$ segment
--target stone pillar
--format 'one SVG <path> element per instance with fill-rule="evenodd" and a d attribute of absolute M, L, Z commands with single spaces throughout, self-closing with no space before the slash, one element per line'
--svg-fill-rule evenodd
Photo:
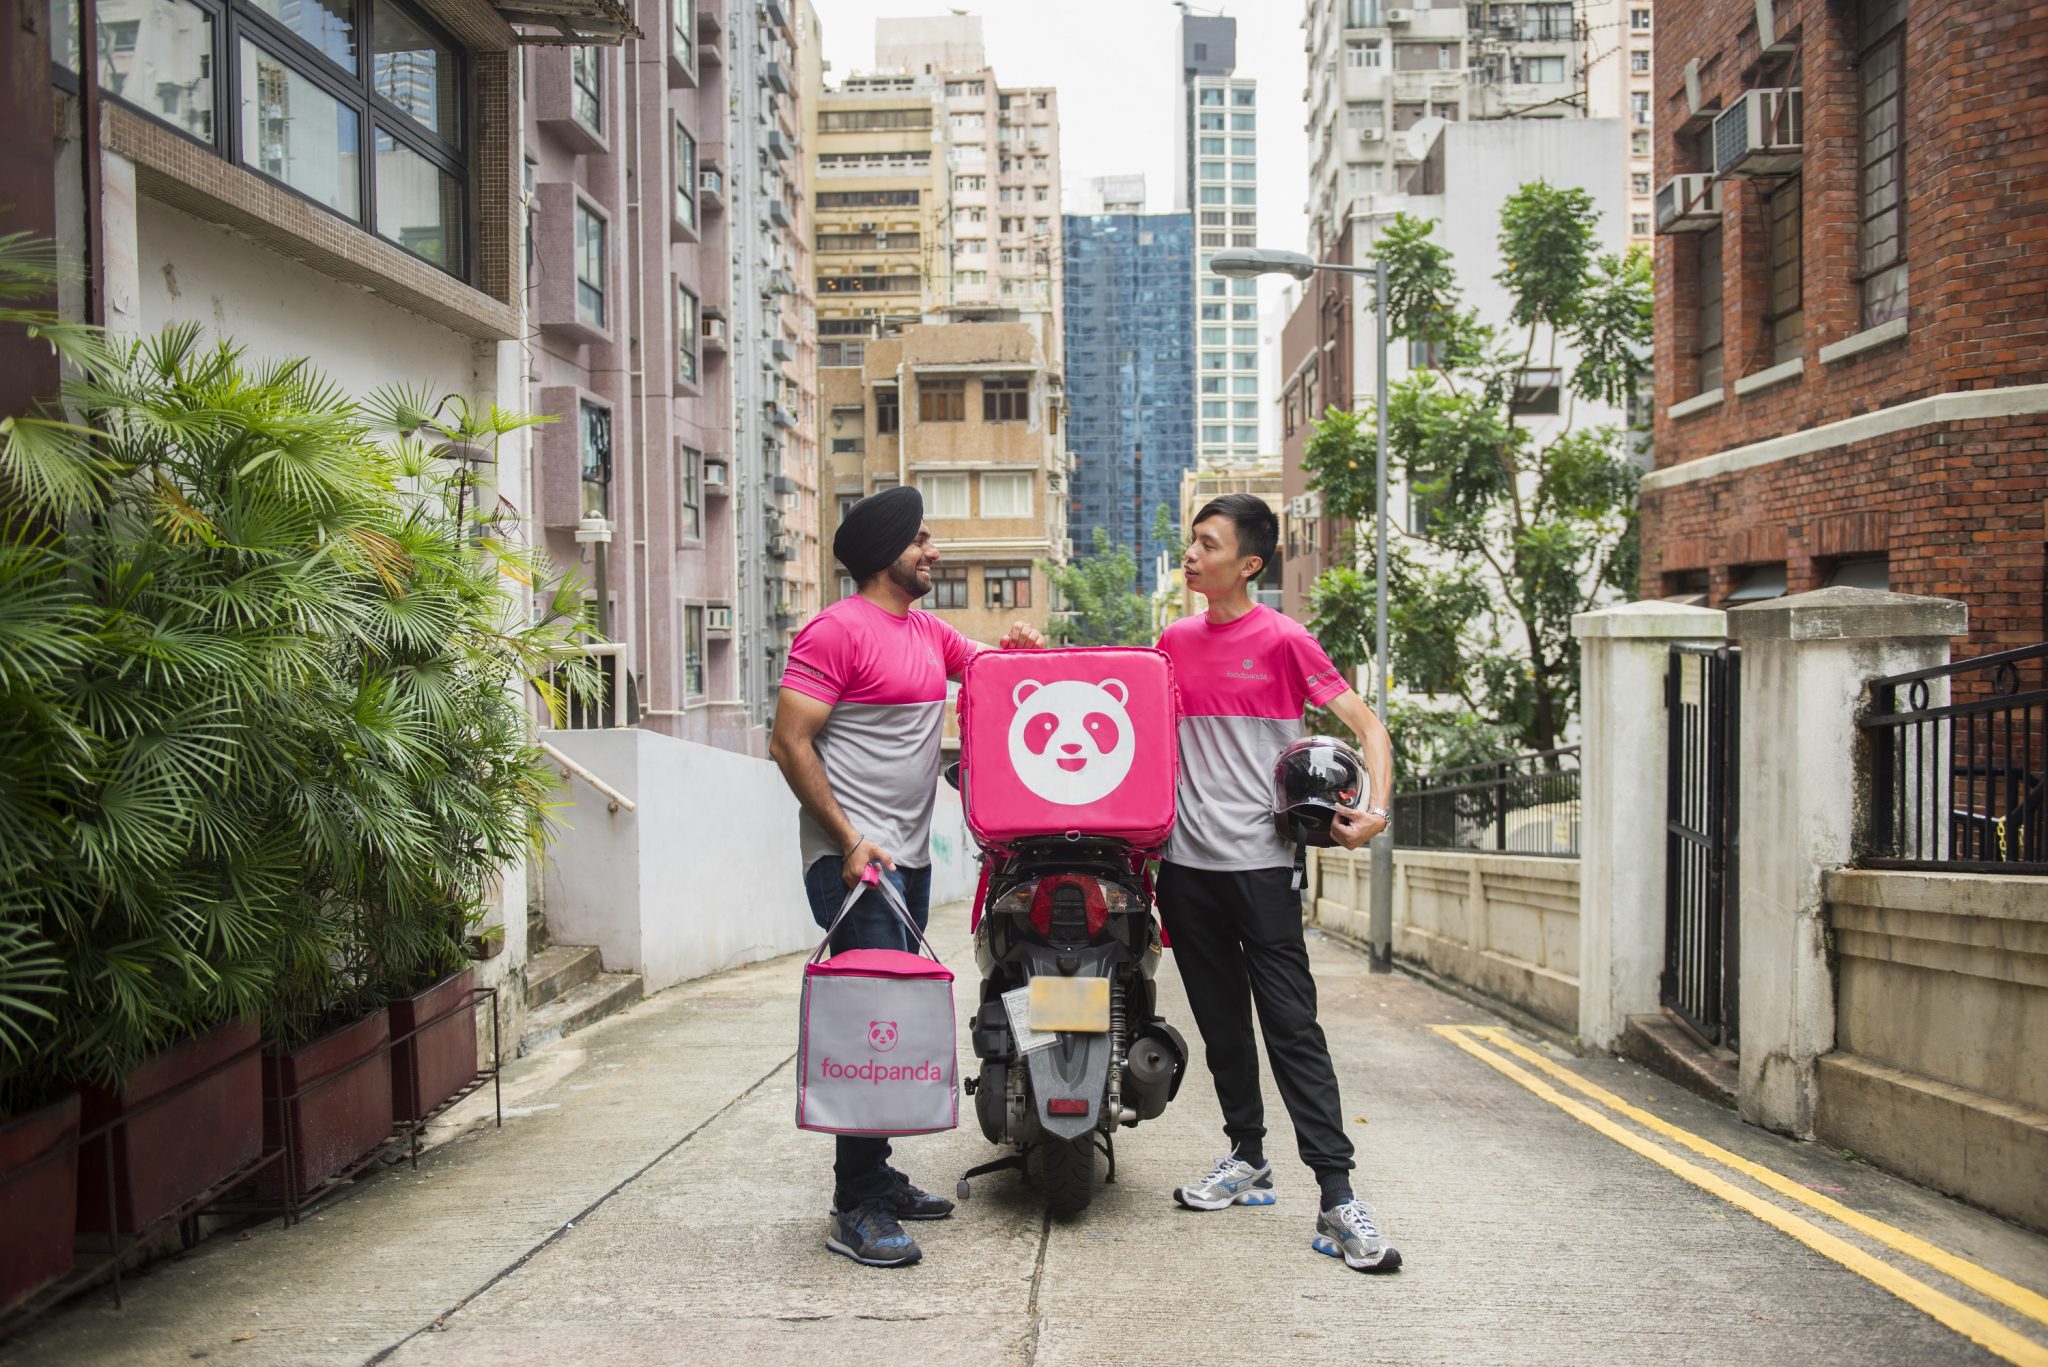
<path fill-rule="evenodd" d="M 1581 642 L 1582 785 L 1578 1036 L 1586 1046 L 1612 1051 L 1630 1015 L 1657 1012 L 1664 944 L 1668 739 L 1665 687 L 1670 645 L 1681 642 L 1719 645 L 1725 625 L 1722 611 L 1659 601 L 1639 601 L 1573 617 L 1573 633 Z"/>
<path fill-rule="evenodd" d="M 1835 1010 L 1823 884 L 1827 872 L 1851 861 L 1857 809 L 1864 805 L 1855 723 L 1871 678 L 1942 665 L 1949 660 L 1950 639 L 1967 631 L 1967 608 L 1959 601 L 1846 588 L 1831 588 L 1734 608 L 1727 613 L 1728 635 L 1742 647 L 1737 880 L 1739 927 L 1739 1110 L 1750 1122 L 1803 1138 L 1813 1135 L 1815 1062 L 1835 1045 Z"/>

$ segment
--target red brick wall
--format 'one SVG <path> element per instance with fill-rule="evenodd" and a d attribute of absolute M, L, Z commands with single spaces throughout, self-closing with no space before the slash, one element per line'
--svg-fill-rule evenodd
<path fill-rule="evenodd" d="M 1289 435 L 1282 424 L 1283 500 L 1289 501 L 1307 492 L 1308 476 L 1300 463 L 1314 422 L 1326 407 L 1352 408 L 1351 310 L 1356 277 L 1331 273 L 1318 275 L 1305 282 L 1301 301 L 1283 329 L 1280 380 L 1285 393 L 1299 388 L 1289 383 L 1308 356 L 1320 352 L 1315 413 L 1304 413 L 1296 431 Z M 1292 554 L 1285 542 L 1282 549 L 1283 612 L 1300 621 L 1310 620 L 1310 594 L 1319 575 L 1333 562 L 1330 552 L 1334 546 L 1345 556 L 1349 543 L 1340 523 L 1323 518 L 1315 525 L 1288 523 Z M 1347 227 L 1325 259 L 1338 262 L 1351 262 L 1352 229 Z"/>
<path fill-rule="evenodd" d="M 1771 182 L 1725 179 L 1722 183 L 1725 392 L 1720 406 L 1674 421 L 1668 407 L 1697 393 L 1694 238 L 1664 235 L 1656 242 L 1656 459 L 1660 468 L 1935 394 L 2048 382 L 2048 81 L 2048 7 L 2025 0 L 1988 0 L 1965 6 L 1910 0 L 1905 47 L 1905 152 L 1909 326 L 1904 340 L 1825 365 L 1818 351 L 1861 331 L 1857 262 L 1856 8 L 1844 0 L 1778 0 L 1779 27 L 1800 42 L 1789 70 L 1761 63 L 1752 0 L 1666 0 L 1656 7 L 1657 180 L 1691 169 L 1684 71 L 1697 58 L 1704 104 L 1726 107 L 1741 90 L 1796 80 L 1804 90 L 1802 374 L 1786 383 L 1737 397 L 1733 381 L 1772 365 L 1764 319 L 1764 192 Z M 1644 495 L 1643 594 L 1658 595 L 1675 571 L 1708 568 L 1717 604 L 1738 565 L 1786 559 L 1790 592 L 1819 586 L 1829 556 L 1855 550 L 1889 553 L 1893 589 L 1960 597 L 1972 604 L 1973 644 L 2043 639 L 2043 496 L 2048 479 L 2043 420 L 2034 417 L 1925 428 Z"/>

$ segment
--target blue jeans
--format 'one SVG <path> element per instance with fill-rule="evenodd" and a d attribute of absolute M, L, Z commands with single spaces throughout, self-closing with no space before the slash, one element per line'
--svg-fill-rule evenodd
<path fill-rule="evenodd" d="M 834 1209 L 841 1210 L 856 1208 L 862 1201 L 887 1197 L 892 1185 L 887 1163 L 892 1148 L 886 1137 L 836 1136 Z M 917 951 L 917 943 L 880 890 L 866 889 L 829 941 L 832 954 L 859 948 Z M 849 893 L 841 878 L 843 859 L 828 855 L 814 862 L 805 872 L 805 888 L 814 918 L 821 928 L 829 928 Z M 931 869 L 900 867 L 883 875 L 895 886 L 920 930 L 927 925 Z"/>

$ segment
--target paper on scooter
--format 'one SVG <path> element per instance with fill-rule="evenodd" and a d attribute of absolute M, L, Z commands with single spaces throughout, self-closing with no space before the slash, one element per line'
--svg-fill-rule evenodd
<path fill-rule="evenodd" d="M 1004 992 L 1001 996 L 1020 1055 L 1056 1043 L 1058 1039 L 1057 1033 L 1033 1030 L 1030 1025 L 1029 1000 L 1029 985 Z"/>

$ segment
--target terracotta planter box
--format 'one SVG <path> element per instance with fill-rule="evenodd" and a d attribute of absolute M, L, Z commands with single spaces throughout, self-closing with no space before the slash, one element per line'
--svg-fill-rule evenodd
<path fill-rule="evenodd" d="M 154 1106 L 143 1106 L 259 1042 L 256 1022 L 240 1020 L 176 1046 L 136 1068 L 116 1090 L 81 1087 L 81 1131 L 89 1132 L 119 1117 L 127 1120 L 104 1140 L 81 1145 L 78 1168 L 77 1228 L 81 1231 L 133 1233 L 207 1190 L 260 1155 L 263 1136 L 260 1103 L 260 1056 L 255 1052 Z M 108 1161 L 113 1175 L 112 1208 L 108 1201 Z"/>
<path fill-rule="evenodd" d="M 390 1053 L 394 1120 L 407 1123 L 426 1114 L 475 1078 L 478 1060 L 478 1036 L 475 1011 L 469 1008 L 476 971 L 466 967 L 412 997 L 394 1000 L 389 1004 L 391 1037 L 399 1041 Z M 407 1034 L 426 1022 L 433 1022 L 406 1039 Z"/>
<path fill-rule="evenodd" d="M 288 1128 L 292 1148 L 282 1161 L 259 1174 L 258 1194 L 271 1199 L 284 1195 L 288 1178 L 293 1196 L 304 1196 L 385 1140 L 392 1130 L 391 1054 L 383 1048 L 389 1040 L 389 1012 L 380 1010 L 292 1050 L 263 1054 L 263 1118 L 266 1145 L 283 1146 Z M 279 1102 L 297 1092 L 297 1099 Z"/>
<path fill-rule="evenodd" d="M 71 1270 L 77 1198 L 77 1153 L 73 1144 L 79 1132 L 80 1098 L 74 1094 L 42 1108 L 0 1122 L 0 1209 L 6 1212 L 7 1235 L 0 1239 L 0 1312 L 4 1312 L 43 1285 Z"/>

